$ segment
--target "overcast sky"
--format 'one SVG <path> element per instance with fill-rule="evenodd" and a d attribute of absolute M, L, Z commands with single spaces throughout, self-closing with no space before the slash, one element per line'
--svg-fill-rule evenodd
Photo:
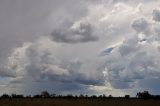
<path fill-rule="evenodd" d="M 160 0 L 0 0 L 0 94 L 6 93 L 36 94 L 47 89 L 50 93 L 65 94 L 104 94 L 108 95 L 111 94 L 115 96 L 122 96 L 125 94 L 129 94 L 135 96 L 136 93 L 140 91 L 147 90 L 154 94 L 160 94 Z"/>

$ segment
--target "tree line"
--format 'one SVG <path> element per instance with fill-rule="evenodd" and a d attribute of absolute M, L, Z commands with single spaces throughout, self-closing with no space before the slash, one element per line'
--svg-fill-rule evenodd
<path fill-rule="evenodd" d="M 6 94 L 6 93 L 0 96 L 0 98 L 53 98 L 57 99 L 55 98 L 70 99 L 115 99 L 119 98 L 120 99 L 160 99 L 160 95 L 153 95 L 148 92 L 149 91 L 138 92 L 136 95 L 136 97 L 130 97 L 130 95 L 126 95 L 122 97 L 113 97 L 112 95 L 106 96 L 105 94 L 101 95 L 90 95 L 92 96 L 80 94 L 81 95 L 74 95 L 70 94 L 66 95 L 62 95 L 50 94 L 50 93 L 46 91 L 42 91 L 41 94 L 34 95 L 32 96 L 30 95 L 26 96 L 18 94 L 10 94 L 12 95 Z"/>

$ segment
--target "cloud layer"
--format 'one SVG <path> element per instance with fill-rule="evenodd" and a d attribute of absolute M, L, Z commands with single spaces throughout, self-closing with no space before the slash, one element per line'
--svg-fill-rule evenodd
<path fill-rule="evenodd" d="M 56 92 L 62 94 L 72 93 L 79 94 L 81 93 L 96 94 L 104 93 L 111 94 L 118 96 L 127 93 L 132 94 L 137 91 L 142 90 L 149 90 L 155 93 L 159 92 L 158 82 L 160 74 L 159 68 L 160 61 L 159 57 L 160 47 L 159 26 L 160 28 L 160 13 L 159 6 L 160 2 L 156 0 L 137 0 L 133 1 L 129 0 L 84 0 L 77 2 L 70 0 L 66 2 L 54 0 L 40 1 L 38 7 L 37 7 L 35 2 L 31 1 L 26 2 L 22 0 L 21 2 L 17 0 L 13 5 L 11 5 L 9 10 L 3 9 L 6 7 L 2 7 L 1 11 L 3 18 L 7 23 L 6 24 L 0 19 L 1 26 L 3 30 L 0 37 L 4 43 L 0 47 L 1 52 L 0 53 L 0 77 L 2 80 L 0 86 L 0 93 L 7 92 L 12 93 L 16 91 L 20 93 L 38 93 L 43 90 L 47 90 L 51 92 Z M 4 5 L 8 5 L 8 2 L 3 2 Z M 9 41 L 5 39 L 11 39 Z M 13 14 L 8 14 L 13 12 Z"/>

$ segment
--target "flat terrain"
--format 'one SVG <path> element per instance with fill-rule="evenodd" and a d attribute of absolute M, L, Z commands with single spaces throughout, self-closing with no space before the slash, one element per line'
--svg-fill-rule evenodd
<path fill-rule="evenodd" d="M 160 106 L 160 100 L 151 100 L 135 99 L 37 99 L 33 98 L 35 99 L 0 99 L 0 106 Z"/>

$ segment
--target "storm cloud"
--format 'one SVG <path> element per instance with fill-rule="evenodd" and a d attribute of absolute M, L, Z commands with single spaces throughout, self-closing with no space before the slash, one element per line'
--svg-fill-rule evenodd
<path fill-rule="evenodd" d="M 79 94 L 83 93 L 88 94 L 98 94 L 105 93 L 117 96 L 122 95 L 126 93 L 131 94 L 138 90 L 148 90 L 158 93 L 160 74 L 159 68 L 160 61 L 159 57 L 160 47 L 160 36 L 159 38 L 160 30 L 160 17 L 159 6 L 160 2 L 156 0 L 95 0 L 83 0 L 79 1 L 71 0 L 63 1 L 65 0 L 30 0 L 26 1 L 22 0 L 8 0 L 6 1 L 0 1 L 0 12 L 1 16 L 0 23 L 0 76 L 1 80 L 0 86 L 0 93 L 11 93 L 15 92 L 27 94 L 35 94 L 40 92 L 43 90 L 47 90 L 54 93 L 65 94 L 70 93 Z"/>

